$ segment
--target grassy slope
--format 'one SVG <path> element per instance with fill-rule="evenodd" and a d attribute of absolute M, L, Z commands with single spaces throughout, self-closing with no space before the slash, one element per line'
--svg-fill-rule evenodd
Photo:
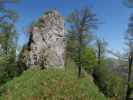
<path fill-rule="evenodd" d="M 2 93 L 0 97 L 0 100 L 106 100 L 106 99 L 98 90 L 98 89 L 93 82 L 90 76 L 85 76 L 79 79 L 77 79 L 77 77 L 74 71 L 66 71 L 59 69 L 52 69 L 42 70 L 32 69 L 22 73 L 24 74 L 20 76 L 9 82 L 0 88 L 0 92 Z"/>

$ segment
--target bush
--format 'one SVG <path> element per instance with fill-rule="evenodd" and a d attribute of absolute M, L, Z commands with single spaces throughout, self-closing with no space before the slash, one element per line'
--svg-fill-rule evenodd
<path fill-rule="evenodd" d="M 101 61 L 101 65 L 99 66 L 94 67 L 93 76 L 95 80 L 95 82 L 101 91 L 106 95 L 107 95 L 107 86 L 110 74 L 109 76 L 109 72 L 106 65 L 105 61 L 103 61 L 105 60 Z"/>
<path fill-rule="evenodd" d="M 95 82 L 101 91 L 108 97 L 112 98 L 112 97 L 116 99 L 117 100 L 121 100 L 124 94 L 123 95 L 124 91 L 124 82 L 122 78 L 123 77 L 121 77 L 118 75 L 114 73 L 111 73 L 108 68 L 106 64 L 106 61 L 102 60 L 104 61 L 101 61 L 101 66 L 96 66 L 94 69 L 93 75 L 95 80 Z"/>
<path fill-rule="evenodd" d="M 108 96 L 113 97 L 114 97 L 118 100 L 122 100 L 122 99 L 124 96 L 124 82 L 123 78 L 116 74 L 112 74 L 114 75 L 111 75 L 109 81 L 108 82 L 108 86 L 107 84 L 108 88 L 107 86 L 108 92 Z"/>
<path fill-rule="evenodd" d="M 16 60 L 16 55 L 15 57 L 14 52 L 9 52 L 11 53 L 1 55 L 0 58 L 0 84 L 2 84 L 13 78 L 16 74 L 16 67 L 17 69 Z"/>
<path fill-rule="evenodd" d="M 93 49 L 91 48 L 86 47 L 84 50 L 82 57 L 83 65 L 82 65 L 84 69 L 88 72 L 92 72 L 93 68 L 95 67 L 97 62 L 96 59 L 96 55 Z"/>
<path fill-rule="evenodd" d="M 97 62 L 96 59 L 96 55 L 93 48 L 86 47 L 82 49 L 84 50 L 83 51 L 82 54 L 80 58 L 81 59 L 82 67 L 85 71 L 89 73 L 93 72 L 94 67 L 95 67 Z M 74 63 L 75 69 L 79 63 L 77 54 L 75 54 L 71 52 L 68 52 L 72 54 L 69 55 L 67 51 L 65 58 L 66 56 L 65 60 L 66 64 L 66 67 L 72 64 L 73 65 Z"/>

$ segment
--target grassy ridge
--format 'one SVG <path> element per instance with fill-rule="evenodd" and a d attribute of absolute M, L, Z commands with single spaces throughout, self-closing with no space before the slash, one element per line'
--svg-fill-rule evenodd
<path fill-rule="evenodd" d="M 35 69 L 31 69 L 27 71 L 23 73 L 24 74 L 20 76 L 9 82 L 0 88 L 1 95 L 0 98 L 2 100 L 106 100 L 106 98 L 100 93 L 95 85 L 92 80 L 91 77 L 87 76 L 82 77 L 81 79 L 77 79 L 77 77 L 74 71 L 67 71 L 59 69 L 53 69 L 41 70 Z"/>

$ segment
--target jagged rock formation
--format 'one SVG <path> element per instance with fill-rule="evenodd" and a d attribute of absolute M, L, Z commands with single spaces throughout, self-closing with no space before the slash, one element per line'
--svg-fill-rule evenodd
<path fill-rule="evenodd" d="M 30 35 L 28 44 L 27 45 L 29 49 L 29 52 L 28 65 L 31 67 L 35 65 L 36 66 L 40 66 L 44 68 L 51 67 L 63 68 L 64 66 L 64 32 L 64 18 L 61 16 L 59 14 L 56 10 L 52 11 L 46 12 L 35 24 L 34 23 L 30 31 Z"/>

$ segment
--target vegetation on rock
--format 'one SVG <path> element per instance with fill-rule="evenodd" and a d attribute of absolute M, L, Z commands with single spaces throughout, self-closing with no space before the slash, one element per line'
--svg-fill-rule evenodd
<path fill-rule="evenodd" d="M 82 78 L 78 79 L 76 74 L 75 72 L 75 68 L 72 68 L 72 62 L 71 64 L 70 62 L 71 66 L 67 67 L 67 69 L 66 71 L 62 69 L 49 69 L 45 70 L 31 69 L 25 72 L 19 77 L 15 78 L 11 81 L 7 83 L 0 88 L 0 92 L 1 94 L 0 99 L 5 100 L 31 100 L 35 99 L 40 100 L 80 100 L 107 100 L 105 96 L 101 93 L 100 93 L 98 89 L 94 83 L 91 76 L 89 75 L 82 76 Z M 69 69 L 70 68 L 72 69 Z"/>

